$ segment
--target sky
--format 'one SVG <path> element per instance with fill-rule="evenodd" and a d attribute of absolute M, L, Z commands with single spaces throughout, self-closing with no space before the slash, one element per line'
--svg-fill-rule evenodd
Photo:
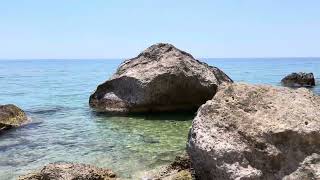
<path fill-rule="evenodd" d="M 153 0 L 0 0 L 0 59 L 75 59 L 98 58 L 127 58 L 134 57 L 150 45 L 161 42 L 171 43 L 180 49 L 184 50 L 199 58 L 246 57 L 320 57 L 320 0 L 202 0 L 163 0 L 159 1 Z"/>

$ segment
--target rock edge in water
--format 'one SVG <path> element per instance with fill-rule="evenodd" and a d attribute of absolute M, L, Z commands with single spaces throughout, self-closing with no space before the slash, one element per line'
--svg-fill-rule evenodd
<path fill-rule="evenodd" d="M 293 87 L 311 87 L 315 86 L 315 79 L 313 73 L 307 73 L 301 72 L 299 73 L 292 73 L 288 75 L 284 78 L 281 81 L 281 82 L 284 86 Z"/>
<path fill-rule="evenodd" d="M 187 153 L 177 156 L 173 162 L 167 166 L 163 168 L 151 178 L 149 179 L 156 180 L 192 180 L 193 178 L 191 167 L 191 162 L 189 157 Z"/>
<path fill-rule="evenodd" d="M 104 83 L 98 86 L 95 92 L 90 96 L 89 103 L 91 107 L 100 112 L 104 112 L 120 114 L 147 112 L 152 112 L 196 110 L 204 103 L 213 97 L 219 85 L 224 82 L 233 82 L 226 74 L 216 67 L 210 66 L 193 58 L 193 56 L 185 52 L 178 49 L 170 44 L 159 43 L 151 46 L 134 58 L 123 62 L 112 77 Z"/>
<path fill-rule="evenodd" d="M 0 105 L 0 131 L 6 129 L 13 127 L 18 127 L 20 126 L 28 120 L 26 115 L 24 111 L 18 107 L 12 104 L 9 104 L 5 105 Z"/>
<path fill-rule="evenodd" d="M 197 178 L 202 180 L 213 179 L 217 180 L 240 179 L 254 180 L 259 179 L 301 179 L 298 177 L 309 177 L 306 179 L 320 179 L 320 163 L 319 159 L 320 149 L 320 97 L 305 88 L 293 89 L 282 87 L 276 87 L 264 85 L 252 85 L 240 83 L 222 85 L 221 88 L 212 100 L 208 101 L 198 109 L 197 115 L 193 121 L 188 143 L 187 148 Z"/>
<path fill-rule="evenodd" d="M 19 180 L 88 180 L 86 179 L 95 180 L 118 180 L 118 179 L 116 175 L 112 170 L 108 169 L 100 168 L 90 165 L 65 162 L 55 162 L 57 163 L 52 163 L 45 166 L 40 170 L 23 176 L 19 176 Z"/>

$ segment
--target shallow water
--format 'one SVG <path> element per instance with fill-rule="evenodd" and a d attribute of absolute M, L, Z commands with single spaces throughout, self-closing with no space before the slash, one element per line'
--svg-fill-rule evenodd
<path fill-rule="evenodd" d="M 0 134 L 0 179 L 11 179 L 51 162 L 58 161 L 70 161 L 88 163 L 103 167 L 111 168 L 123 177 L 135 179 L 146 171 L 167 163 L 184 150 L 188 131 L 194 114 L 180 114 L 144 115 L 129 117 L 110 117 L 96 114 L 91 111 L 88 105 L 88 97 L 98 84 L 104 82 L 115 70 L 122 60 L 28 60 L 18 61 L 0 61 L 0 104 L 14 103 L 23 108 L 31 118 L 32 122 L 23 127 L 11 130 Z M 314 72 L 316 77 L 320 77 L 320 58 L 303 58 L 285 59 L 204 59 L 208 64 L 221 67 L 233 80 L 254 83 L 279 85 L 280 79 L 289 73 L 299 71 Z M 316 86 L 313 91 L 320 94 L 320 87 Z"/>

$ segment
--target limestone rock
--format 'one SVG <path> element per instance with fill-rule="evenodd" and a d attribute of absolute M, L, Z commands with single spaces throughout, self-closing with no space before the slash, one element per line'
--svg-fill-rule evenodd
<path fill-rule="evenodd" d="M 148 48 L 136 57 L 128 60 L 122 63 L 115 74 L 106 82 L 98 86 L 96 90 L 90 97 L 89 103 L 91 107 L 100 112 L 119 113 L 152 112 L 170 111 L 191 110 L 195 110 L 201 105 L 214 96 L 219 85 L 224 82 L 233 82 L 230 78 L 218 68 L 210 66 L 193 58 L 192 55 L 178 49 L 172 45 L 160 43 L 152 46 Z"/>
<path fill-rule="evenodd" d="M 320 97 L 305 88 L 300 88 L 295 90 L 283 87 L 275 87 L 264 85 L 253 85 L 238 83 L 223 85 L 213 99 L 201 106 L 193 122 L 187 147 L 196 176 L 198 178 L 202 180 L 213 179 L 217 180 L 238 179 L 254 180 L 255 179 L 271 179 L 275 180 L 287 178 L 300 179 L 295 177 L 304 177 L 303 172 L 317 173 L 312 176 L 319 177 L 319 162 L 308 160 L 311 155 L 318 157 L 320 153 Z"/>
<path fill-rule="evenodd" d="M 320 179 L 320 155 L 318 154 L 313 154 L 309 156 L 302 162 L 297 170 L 289 175 L 284 177 L 283 179 L 286 180 L 316 180 Z"/>

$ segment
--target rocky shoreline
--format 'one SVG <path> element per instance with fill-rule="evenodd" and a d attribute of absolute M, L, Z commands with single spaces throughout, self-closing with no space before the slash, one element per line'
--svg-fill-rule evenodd
<path fill-rule="evenodd" d="M 107 113 L 109 115 L 119 114 L 167 112 L 190 111 L 197 111 L 190 130 L 189 136 L 186 140 L 186 148 L 187 154 L 177 157 L 173 162 L 156 173 L 144 178 L 155 180 L 188 180 L 192 179 L 209 180 L 245 179 L 249 180 L 268 179 L 298 180 L 303 179 L 320 179 L 320 97 L 304 87 L 310 87 L 316 84 L 315 79 L 312 73 L 293 73 L 281 80 L 283 85 L 296 88 L 277 87 L 266 85 L 255 85 L 243 83 L 234 83 L 232 79 L 217 67 L 210 66 L 196 59 L 190 54 L 179 49 L 170 44 L 159 43 L 151 46 L 137 56 L 122 63 L 115 74 L 107 81 L 99 85 L 89 99 L 89 104 L 94 111 Z M 114 180 L 119 178 L 112 170 L 97 167 L 90 165 L 65 162 L 56 162 L 45 166 L 41 169 L 25 176 L 21 176 L 19 180 L 47 180 L 51 179 L 60 180 L 64 179 L 73 180 L 83 179 L 100 180 Z M 13 105 L 1 105 L 0 110 L 0 130 L 22 126 L 27 120 L 27 116 L 21 109 Z"/>

